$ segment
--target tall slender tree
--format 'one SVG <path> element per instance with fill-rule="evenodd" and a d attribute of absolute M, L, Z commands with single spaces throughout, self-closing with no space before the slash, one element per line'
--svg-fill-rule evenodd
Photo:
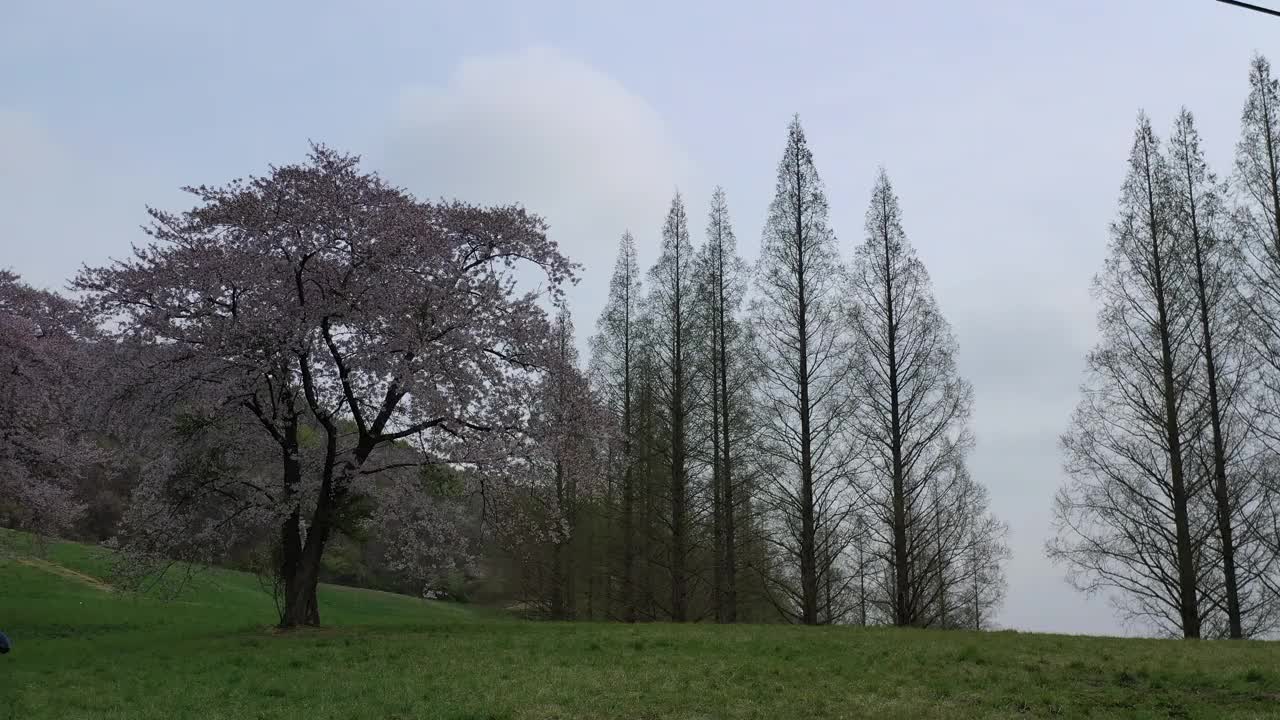
<path fill-rule="evenodd" d="M 1202 483 L 1187 461 L 1201 415 L 1195 385 L 1198 378 L 1198 326 L 1184 252 L 1171 228 L 1170 171 L 1148 117 L 1140 113 L 1121 195 L 1119 217 L 1113 224 L 1109 260 L 1094 286 L 1102 305 L 1099 315 L 1100 345 L 1089 356 L 1085 394 L 1062 441 L 1071 482 L 1058 493 L 1055 502 L 1056 535 L 1047 548 L 1050 556 L 1065 563 L 1078 587 L 1087 590 L 1106 588 L 1118 591 L 1130 615 L 1187 638 L 1200 638 L 1203 615 L 1199 594 L 1206 541 L 1212 535 L 1214 523 L 1195 512 Z"/>
<path fill-rule="evenodd" d="M 739 519 L 745 506 L 746 448 L 751 441 L 753 426 L 750 418 L 753 382 L 750 361 L 750 333 L 739 316 L 747 285 L 747 267 L 738 254 L 724 191 L 718 186 L 713 195 L 708 217 L 707 238 L 698 258 L 697 276 L 705 354 L 703 359 L 710 402 L 710 459 L 713 492 L 714 582 L 713 604 L 718 622 L 732 622 L 737 620 Z"/>
<path fill-rule="evenodd" d="M 1243 109 L 1232 184 L 1237 202 L 1234 227 L 1246 252 L 1247 283 L 1257 385 L 1252 393 L 1254 410 L 1251 426 L 1269 458 L 1268 465 L 1280 452 L 1280 81 L 1273 76 L 1271 65 L 1265 57 L 1256 54 L 1251 63 L 1249 77 L 1250 92 Z M 1261 473 L 1259 514 L 1249 519 L 1249 525 L 1272 558 L 1280 558 L 1280 484 L 1274 473 Z M 1280 598 L 1280 581 L 1273 569 L 1256 575 L 1272 598 Z"/>
<path fill-rule="evenodd" d="M 887 559 L 887 574 L 892 586 L 883 601 L 890 619 L 897 625 L 946 624 L 952 574 L 958 566 L 950 560 L 972 522 L 973 504 L 965 502 L 972 483 L 964 469 L 964 455 L 973 443 L 968 424 L 973 390 L 956 372 L 956 341 L 932 294 L 928 273 L 905 236 L 899 202 L 886 173 L 881 169 L 866 216 L 866 240 L 857 249 L 850 277 L 851 329 L 857 355 L 853 392 L 861 403 L 852 429 L 867 463 L 860 485 L 871 522 L 869 533 Z"/>
<path fill-rule="evenodd" d="M 669 565 L 669 555 L 664 554 L 668 537 L 663 528 L 662 500 L 669 485 L 669 470 L 665 448 L 666 439 L 661 388 L 665 378 L 660 361 L 660 349 L 654 341 L 656 334 L 651 310 L 646 303 L 638 324 L 637 337 L 641 340 L 636 357 L 636 380 L 637 384 L 633 422 L 635 430 L 633 476 L 638 516 L 637 533 L 639 541 L 636 596 L 641 617 L 652 621 L 664 616 L 658 601 L 662 593 L 660 571 Z"/>
<path fill-rule="evenodd" d="M 1231 487 L 1239 470 L 1237 459 L 1241 438 L 1228 436 L 1231 430 L 1243 430 L 1245 422 L 1232 422 L 1239 409 L 1244 373 L 1241 362 L 1243 304 L 1239 293 L 1238 252 L 1231 236 L 1223 231 L 1222 224 L 1226 218 L 1222 203 L 1225 190 L 1206 164 L 1192 113 L 1182 108 L 1169 143 L 1171 228 L 1184 252 L 1191 271 L 1189 281 L 1194 300 L 1207 418 L 1209 422 L 1206 456 L 1216 514 L 1224 600 L 1229 638 L 1243 638 L 1239 581 L 1236 564 L 1237 546 L 1241 539 L 1237 525 L 1239 514 L 1232 501 L 1240 494 Z M 1229 479 L 1228 464 L 1234 464 Z"/>
<path fill-rule="evenodd" d="M 640 559 L 640 543 L 638 521 L 638 503 L 644 501 L 640 494 L 643 487 L 637 477 L 637 411 L 639 383 L 639 335 L 642 289 L 634 238 L 628 230 L 621 238 L 606 305 L 598 321 L 597 333 L 592 339 L 592 374 L 617 431 L 619 446 L 616 458 L 610 471 L 618 486 L 618 513 L 620 521 L 621 591 L 622 619 L 634 623 L 639 615 L 637 566 Z"/>
<path fill-rule="evenodd" d="M 679 622 L 688 621 L 691 578 L 689 559 L 692 544 L 690 480 L 689 418 L 697 403 L 694 355 L 696 324 L 693 299 L 695 290 L 693 274 L 695 259 L 683 197 L 677 192 L 673 199 L 663 227 L 660 256 L 650 272 L 651 290 L 648 299 L 653 318 L 654 343 L 661 380 L 657 387 L 664 433 L 662 448 L 666 466 L 669 538 L 667 561 L 671 587 L 669 613 L 672 620 Z"/>
<path fill-rule="evenodd" d="M 823 614 L 823 582 L 842 550 L 848 534 L 842 532 L 850 507 L 847 496 L 851 455 L 846 432 L 852 408 L 849 398 L 850 350 L 839 311 L 837 294 L 843 269 L 838 258 L 835 236 L 828 224 L 828 200 L 797 115 L 790 123 L 785 151 L 778 165 L 775 194 L 764 230 L 751 311 L 761 371 L 763 424 L 761 442 L 767 469 L 765 493 L 770 497 L 774 528 L 771 539 L 784 556 L 788 572 L 772 582 L 779 609 L 793 620 L 816 625 Z"/>

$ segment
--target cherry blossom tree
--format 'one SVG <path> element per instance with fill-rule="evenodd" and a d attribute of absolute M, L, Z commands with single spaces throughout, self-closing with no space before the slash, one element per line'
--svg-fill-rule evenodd
<path fill-rule="evenodd" d="M 0 271 L 0 408 L 0 516 L 7 516 L 12 524 L 42 533 L 66 529 L 84 509 L 76 497 L 74 481 L 88 466 L 103 456 L 87 433 L 88 415 L 82 411 L 81 382 L 92 375 L 89 364 L 92 356 L 86 349 L 94 331 L 71 301 L 56 294 L 32 288 L 8 271 Z"/>
<path fill-rule="evenodd" d="M 256 425 L 259 437 L 278 457 L 280 471 L 255 482 L 239 482 L 223 496 L 226 516 L 253 507 L 271 512 L 279 521 L 280 576 L 284 590 L 281 626 L 320 623 L 314 592 L 326 542 L 383 491 L 368 477 L 423 461 L 452 464 L 497 478 L 507 469 L 510 446 L 520 441 L 531 384 L 554 343 L 542 302 L 557 301 L 576 270 L 547 236 L 544 221 L 518 207 L 482 208 L 458 202 L 426 203 L 360 169 L 357 158 L 314 145 L 307 163 L 272 168 L 270 174 L 217 187 L 187 187 L 200 204 L 181 215 L 151 209 L 150 244 L 135 249 L 133 257 L 83 271 L 75 282 L 102 316 L 116 321 L 118 340 L 163 348 L 167 358 L 152 369 L 170 378 L 169 387 L 198 388 L 210 401 L 191 410 L 203 418 L 216 413 Z M 389 462 L 383 451 L 399 441 L 415 442 L 421 457 Z M 544 279 L 532 290 L 522 286 L 531 267 Z"/>

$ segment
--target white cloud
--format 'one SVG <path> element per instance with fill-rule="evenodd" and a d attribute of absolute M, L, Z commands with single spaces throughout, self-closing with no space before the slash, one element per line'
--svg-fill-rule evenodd
<path fill-rule="evenodd" d="M 384 158 L 377 163 L 388 177 L 421 197 L 453 197 L 484 204 L 518 202 L 547 219 L 551 234 L 570 257 L 584 265 L 581 283 L 569 293 L 581 341 L 591 332 L 606 293 L 620 235 L 628 228 L 641 240 L 642 253 L 657 246 L 648 237 L 657 234 L 676 186 L 688 184 L 692 164 L 671 138 L 661 117 L 649 104 L 609 76 L 557 51 L 535 47 L 518 53 L 464 60 L 441 87 L 411 87 L 402 94 Z M 690 202 L 690 215 L 701 217 L 701 207 Z M 654 258 L 641 256 L 642 266 Z"/>

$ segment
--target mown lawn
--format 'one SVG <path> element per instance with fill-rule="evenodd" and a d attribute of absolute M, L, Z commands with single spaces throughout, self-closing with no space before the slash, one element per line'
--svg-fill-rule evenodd
<path fill-rule="evenodd" d="M 12 550 L 0 557 L 0 626 L 15 642 L 14 652 L 0 657 L 0 720 L 99 718 L 502 718 L 663 718 L 1280 717 L 1280 645 L 1273 643 L 1193 643 L 1023 634 L 762 626 L 558 624 L 514 621 L 498 613 L 374 592 L 326 586 L 320 599 L 327 628 L 280 635 L 270 629 L 274 608 L 253 577 L 223 571 L 209 572 L 177 602 L 129 595 L 94 581 L 106 577 L 106 566 L 93 548 L 56 543 L 41 561 Z"/>

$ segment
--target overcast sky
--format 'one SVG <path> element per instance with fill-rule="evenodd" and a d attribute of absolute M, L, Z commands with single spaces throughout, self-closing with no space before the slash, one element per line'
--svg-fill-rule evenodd
<path fill-rule="evenodd" d="M 976 388 L 972 473 L 991 489 L 994 509 L 1012 528 L 1008 599 L 999 622 L 1015 629 L 1122 634 L 1105 598 L 1082 598 L 1043 555 L 1053 493 L 1063 481 L 1057 442 L 1075 403 L 1085 354 L 1096 336 L 1089 282 L 1101 265 L 1136 113 L 1144 108 L 1164 133 L 1183 103 L 1196 113 L 1210 160 L 1221 174 L 1229 173 L 1251 54 L 1263 51 L 1280 63 L 1280 20 L 1207 0 L 946 0 L 766 3 L 600 2 L 230 2 L 3 0 L 0 4 L 0 262 L 40 287 L 60 288 L 80 265 L 122 256 L 138 241 L 146 203 L 173 210 L 190 206 L 179 185 L 221 182 L 304 158 L 309 138 L 363 155 L 368 165 L 420 196 L 522 204 L 548 218 L 553 236 L 586 270 L 571 296 L 581 335 L 594 328 L 622 230 L 635 233 L 643 266 L 653 261 L 667 204 L 678 187 L 701 226 L 713 185 L 724 185 L 742 252 L 754 260 L 790 115 L 799 112 L 829 194 L 834 227 L 846 258 L 862 237 L 863 218 L 877 166 L 885 165 L 901 198 L 907 232 L 932 274 L 938 300 L 959 337 L 961 370 Z"/>

